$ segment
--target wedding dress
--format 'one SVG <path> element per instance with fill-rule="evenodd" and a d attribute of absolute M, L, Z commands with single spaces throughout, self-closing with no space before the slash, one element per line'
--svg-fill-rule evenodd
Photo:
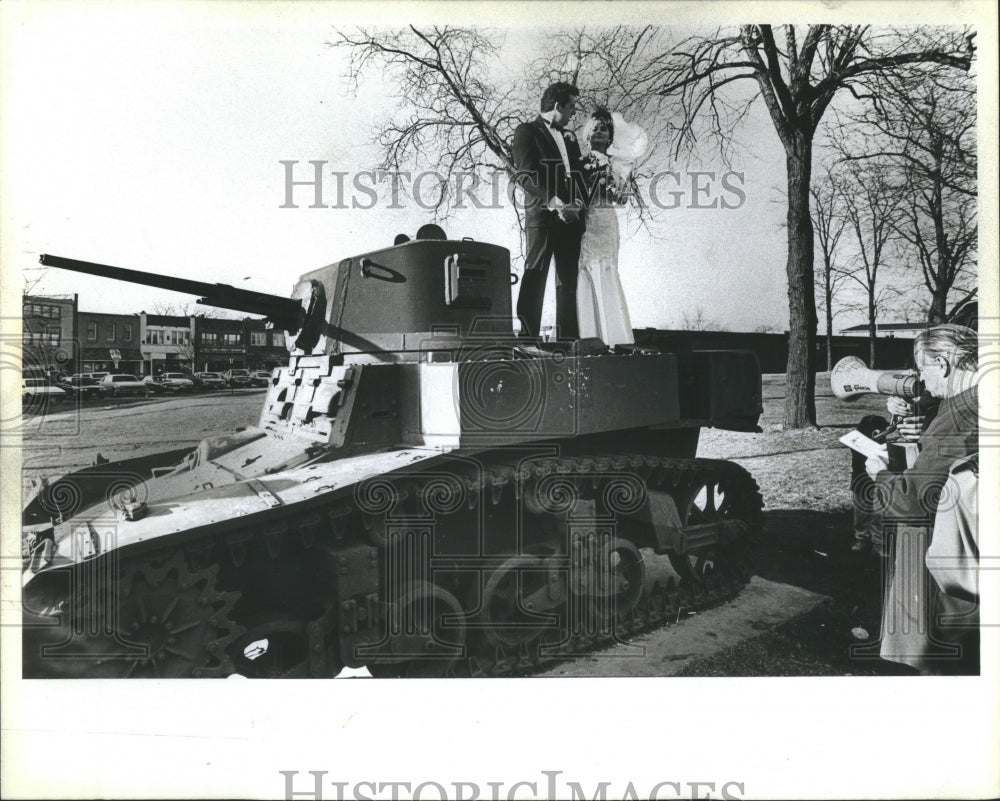
<path fill-rule="evenodd" d="M 609 346 L 634 343 L 632 326 L 618 270 L 620 239 L 616 204 L 624 202 L 633 166 L 648 150 L 648 137 L 641 127 L 624 120 L 618 112 L 613 112 L 615 136 L 608 155 L 591 151 L 584 160 L 592 176 L 606 175 L 600 183 L 597 196 L 590 204 L 586 214 L 586 228 L 581 241 L 577 295 L 577 304 L 580 338 L 598 337 Z"/>
<path fill-rule="evenodd" d="M 634 342 L 631 323 L 618 271 L 618 257 L 620 242 L 617 212 L 612 202 L 602 201 L 589 207 L 586 217 L 586 227 L 581 243 L 577 295 L 579 334 L 581 338 L 594 337 L 600 338 L 610 347 L 620 344 L 630 344 Z"/>

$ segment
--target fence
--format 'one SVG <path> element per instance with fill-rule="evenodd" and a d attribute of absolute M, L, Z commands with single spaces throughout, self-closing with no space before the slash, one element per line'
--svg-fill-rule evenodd
<path fill-rule="evenodd" d="M 696 350 L 750 350 L 757 353 L 763 373 L 785 373 L 788 353 L 788 333 L 772 334 L 714 331 L 686 331 L 645 328 L 635 330 L 637 344 L 667 349 Z M 881 369 L 903 368 L 912 365 L 912 339 L 879 336 L 876 340 L 876 358 L 874 367 Z M 847 356 L 856 356 L 869 363 L 869 342 L 866 337 L 834 336 L 832 340 L 832 364 Z M 826 337 L 820 335 L 817 339 L 816 367 L 818 371 L 826 371 Z"/>

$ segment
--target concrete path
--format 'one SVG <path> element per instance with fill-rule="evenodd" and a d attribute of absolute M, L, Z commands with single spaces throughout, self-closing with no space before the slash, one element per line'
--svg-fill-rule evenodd
<path fill-rule="evenodd" d="M 827 600 L 827 596 L 789 585 L 754 577 L 735 599 L 717 607 L 688 615 L 687 619 L 659 630 L 641 635 L 599 653 L 559 665 L 538 675 L 549 677 L 659 677 L 675 675 L 694 659 L 706 657 L 757 636 L 779 624 L 805 614 Z"/>

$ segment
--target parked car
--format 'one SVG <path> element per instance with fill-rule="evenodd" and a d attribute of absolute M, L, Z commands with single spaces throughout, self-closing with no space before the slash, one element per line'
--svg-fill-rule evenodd
<path fill-rule="evenodd" d="M 57 405 L 65 399 L 68 394 L 63 389 L 54 385 L 46 377 L 35 377 L 30 376 L 22 378 L 22 410 L 29 412 L 41 412 L 53 405 Z"/>
<path fill-rule="evenodd" d="M 224 378 L 231 387 L 246 387 L 251 385 L 251 376 L 248 370 L 244 369 L 232 369 L 223 373 Z"/>
<path fill-rule="evenodd" d="M 271 372 L 264 370 L 256 370 L 251 375 L 251 386 L 260 387 L 265 387 L 269 385 L 271 380 Z"/>
<path fill-rule="evenodd" d="M 223 389 L 228 388 L 228 383 L 219 373 L 211 372 L 200 372 L 194 374 L 194 380 L 195 386 L 205 389 Z"/>
<path fill-rule="evenodd" d="M 194 382 L 182 373 L 163 373 L 157 376 L 147 376 L 143 378 L 143 382 L 150 386 L 155 391 L 169 391 L 173 392 L 190 391 L 194 390 Z"/>
<path fill-rule="evenodd" d="M 85 374 L 75 374 L 60 382 L 58 386 L 65 391 L 70 398 L 78 398 L 82 400 L 100 398 L 108 396 L 108 389 L 97 380 Z"/>
<path fill-rule="evenodd" d="M 149 392 L 156 394 L 163 394 L 167 389 L 160 383 L 158 381 L 156 377 L 149 375 L 145 375 L 140 380 L 146 387 Z"/>
<path fill-rule="evenodd" d="M 106 374 L 100 384 L 105 387 L 113 397 L 117 397 L 127 395 L 147 395 L 152 391 L 149 385 L 145 384 L 133 375 L 127 374 Z"/>

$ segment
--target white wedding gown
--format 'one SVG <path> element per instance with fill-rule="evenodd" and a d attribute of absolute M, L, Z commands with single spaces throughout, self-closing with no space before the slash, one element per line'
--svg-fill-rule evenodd
<path fill-rule="evenodd" d="M 581 243 L 577 297 L 580 338 L 596 337 L 601 339 L 610 347 L 620 344 L 633 344 L 634 340 L 631 323 L 618 272 L 619 230 L 616 208 L 609 203 L 593 205 L 587 212 L 586 227 Z"/>

